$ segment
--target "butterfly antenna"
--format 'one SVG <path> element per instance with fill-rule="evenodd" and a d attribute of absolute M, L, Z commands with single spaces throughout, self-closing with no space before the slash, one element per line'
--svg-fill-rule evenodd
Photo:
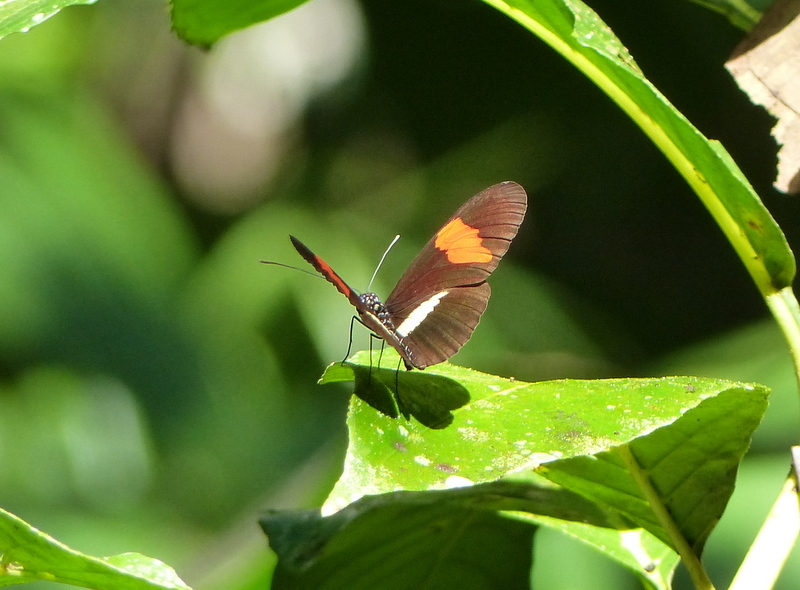
<path fill-rule="evenodd" d="M 314 273 L 304 269 L 289 265 L 277 262 L 271 261 L 267 261 L 261 260 L 260 262 L 264 264 L 278 266 L 299 271 L 319 279 L 325 279 L 321 275 Z"/>
<path fill-rule="evenodd" d="M 394 237 L 394 238 L 384 253 L 377 266 L 367 287 L 368 293 L 371 289 L 371 286 L 377 274 L 385 259 L 389 252 L 395 244 L 400 238 L 399 234 Z"/>

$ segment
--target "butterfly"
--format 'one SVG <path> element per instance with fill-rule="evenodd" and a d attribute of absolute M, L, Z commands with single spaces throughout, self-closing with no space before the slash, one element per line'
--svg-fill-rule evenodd
<path fill-rule="evenodd" d="M 289 236 L 298 253 L 343 294 L 356 309 L 361 323 L 400 353 L 406 369 L 420 369 L 443 362 L 456 353 L 470 338 L 487 306 L 491 291 L 487 280 L 507 251 L 524 218 L 527 207 L 527 195 L 519 183 L 503 182 L 487 188 L 471 198 L 443 225 L 423 248 L 402 276 L 384 304 L 375 293 L 357 293 L 325 262 L 294 236 Z"/>

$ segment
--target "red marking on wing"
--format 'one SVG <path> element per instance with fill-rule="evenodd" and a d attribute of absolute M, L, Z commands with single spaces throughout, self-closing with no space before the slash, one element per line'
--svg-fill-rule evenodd
<path fill-rule="evenodd" d="M 317 264 L 315 266 L 319 272 L 325 276 L 325 278 L 335 285 L 337 289 L 348 297 L 352 291 L 349 287 L 333 270 L 325 261 L 318 257 L 316 259 Z"/>
<path fill-rule="evenodd" d="M 464 223 L 461 218 L 454 218 L 436 233 L 434 244 L 437 249 L 444 252 L 449 262 L 456 264 L 479 263 L 486 263 L 492 261 L 492 251 L 484 245 L 479 235 L 479 230 Z"/>

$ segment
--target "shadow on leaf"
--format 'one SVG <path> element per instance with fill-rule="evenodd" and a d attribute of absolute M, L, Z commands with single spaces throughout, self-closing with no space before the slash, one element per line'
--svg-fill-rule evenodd
<path fill-rule="evenodd" d="M 355 395 L 380 412 L 395 419 L 401 415 L 408 419 L 412 416 L 425 426 L 432 429 L 443 429 L 450 425 L 454 418 L 452 411 L 466 405 L 471 399 L 468 390 L 455 380 L 442 376 L 409 371 L 364 366 L 351 364 L 355 380 Z"/>

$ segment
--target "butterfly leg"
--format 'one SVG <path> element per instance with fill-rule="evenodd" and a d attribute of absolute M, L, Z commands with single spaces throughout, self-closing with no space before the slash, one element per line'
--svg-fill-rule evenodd
<path fill-rule="evenodd" d="M 371 381 L 372 365 L 372 348 L 373 340 L 381 340 L 381 346 L 380 353 L 378 361 L 378 365 L 379 369 L 385 344 L 385 342 L 378 336 L 371 332 L 370 333 L 370 338 L 369 342 L 370 352 L 370 359 L 369 374 L 368 383 L 372 382 Z"/>
<path fill-rule="evenodd" d="M 350 321 L 349 336 L 348 347 L 345 356 L 341 362 L 344 363 L 350 355 L 351 350 L 353 341 L 353 331 L 354 321 L 359 321 L 359 323 L 362 323 L 360 319 L 356 316 L 352 316 Z"/>
<path fill-rule="evenodd" d="M 382 339 L 375 335 L 373 335 L 373 338 L 379 339 L 381 342 L 381 346 L 378 360 L 378 364 L 377 362 L 379 369 L 381 366 L 382 361 L 382 357 L 385 347 L 385 340 Z"/>
<path fill-rule="evenodd" d="M 394 395 L 396 404 L 398 408 L 398 416 L 406 414 L 400 409 L 401 405 L 399 393 L 399 381 L 400 367 L 403 360 L 401 357 L 398 362 L 395 372 L 395 388 Z M 409 418 L 406 416 L 407 420 Z"/>

